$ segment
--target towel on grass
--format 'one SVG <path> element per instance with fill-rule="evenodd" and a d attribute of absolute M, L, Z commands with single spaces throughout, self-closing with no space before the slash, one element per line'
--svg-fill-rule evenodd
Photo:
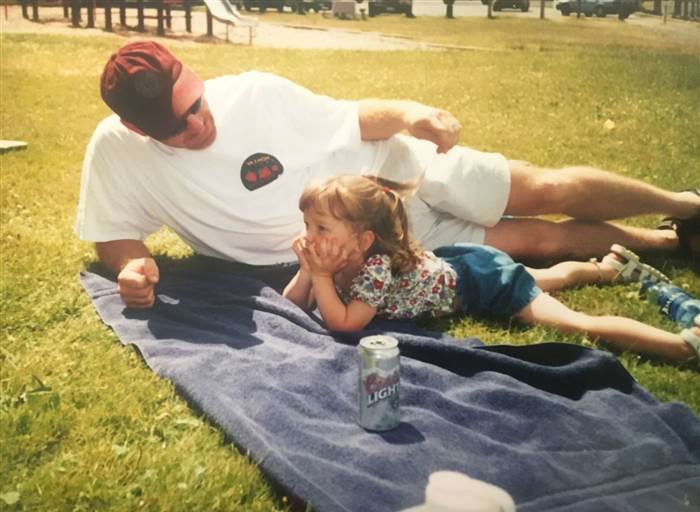
<path fill-rule="evenodd" d="M 152 370 L 173 382 L 185 397 L 212 420 L 275 481 L 294 497 L 311 504 L 318 511 L 395 511 L 422 503 L 429 473 L 439 470 L 455 470 L 502 487 L 512 495 L 520 512 L 567 511 L 607 511 L 664 512 L 700 510 L 700 420 L 684 404 L 661 404 L 635 382 L 611 354 L 567 344 L 551 343 L 523 347 L 485 346 L 477 339 L 456 340 L 441 334 L 422 330 L 410 323 L 376 321 L 360 334 L 331 334 L 318 322 L 257 279 L 221 270 L 162 270 L 156 305 L 150 310 L 126 310 L 112 280 L 90 272 L 81 273 L 81 281 L 103 321 L 113 329 L 123 344 L 135 344 Z M 358 368 L 356 346 L 361 335 L 384 333 L 398 337 L 401 354 L 401 425 L 386 433 L 368 433 L 357 424 Z"/>

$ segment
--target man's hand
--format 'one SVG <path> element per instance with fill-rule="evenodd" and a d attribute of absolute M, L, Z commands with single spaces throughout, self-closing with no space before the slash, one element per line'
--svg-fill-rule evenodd
<path fill-rule="evenodd" d="M 159 270 L 157 265 L 153 258 L 149 257 L 145 257 L 130 260 L 118 274 L 118 290 L 121 297 L 126 306 L 132 308 L 151 308 L 155 301 L 155 295 L 154 291 L 155 285 L 159 280 Z"/>
<path fill-rule="evenodd" d="M 461 130 L 461 126 L 459 122 L 453 115 L 446 111 L 420 105 L 415 105 L 417 106 L 406 113 L 407 130 L 414 137 L 427 140 L 432 142 L 438 146 L 437 153 L 445 153 L 458 143 Z"/>
<path fill-rule="evenodd" d="M 414 137 L 430 141 L 437 145 L 437 151 L 444 154 L 459 142 L 461 126 L 458 120 L 449 112 L 413 101 L 407 100 L 386 100 L 368 99 L 359 101 L 359 116 L 360 132 L 362 140 L 384 140 L 400 132 L 405 130 Z"/>

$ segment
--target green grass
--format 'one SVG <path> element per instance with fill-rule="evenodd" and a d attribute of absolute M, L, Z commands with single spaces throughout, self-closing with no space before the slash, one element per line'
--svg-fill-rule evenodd
<path fill-rule="evenodd" d="M 0 127 L 2 138 L 28 141 L 28 150 L 0 155 L 1 225 L 0 508 L 11 510 L 285 510 L 289 502 L 263 478 L 254 465 L 174 393 L 172 385 L 156 377 L 132 350 L 123 348 L 97 317 L 77 281 L 77 272 L 96 261 L 91 246 L 76 240 L 72 232 L 84 148 L 96 123 L 109 112 L 100 100 L 97 83 L 105 59 L 123 40 L 109 36 L 90 38 L 2 34 Z M 177 47 L 176 52 L 205 78 L 254 68 L 279 73 L 322 93 L 340 97 L 409 97 L 451 110 L 464 123 L 462 142 L 480 149 L 504 152 L 548 167 L 577 162 L 590 163 L 671 188 L 697 183 L 700 131 L 699 123 L 700 63 L 696 52 L 654 39 L 653 34 L 619 24 L 587 24 L 585 30 L 564 31 L 559 24 L 507 20 L 440 20 L 381 17 L 373 28 L 461 46 L 479 45 L 500 51 L 386 52 L 269 50 L 218 44 Z M 623 353 L 619 359 L 638 380 L 662 401 L 677 400 L 700 412 L 700 376 L 695 369 L 677 367 Z M 586 311 L 624 314 L 672 329 L 650 304 L 638 299 L 632 286 L 616 286 L 603 289 L 587 288 L 561 294 L 566 303 Z M 436 324 L 458 336 L 477 335 L 486 341 L 525 344 L 563 338 L 546 329 L 459 319 Z M 700 295 L 700 280 L 688 263 L 656 258 L 654 262 L 695 293 Z M 164 260 L 186 257 L 190 252 L 166 230 L 149 239 L 149 245 Z M 656 219 L 645 217 L 633 221 L 640 225 L 653 225 Z M 591 342 L 577 335 L 565 340 L 586 345 Z M 617 123 L 614 131 L 603 129 L 607 118 Z M 339 23 L 318 17 L 317 23 Z"/>

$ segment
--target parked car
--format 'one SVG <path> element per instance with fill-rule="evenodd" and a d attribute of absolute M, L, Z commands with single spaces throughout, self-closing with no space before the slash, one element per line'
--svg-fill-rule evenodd
<path fill-rule="evenodd" d="M 621 4 L 624 11 L 628 14 L 637 10 L 637 0 L 562 0 L 556 4 L 556 9 L 560 11 L 564 16 L 568 16 L 573 13 L 575 14 L 579 12 L 590 18 L 594 14 L 598 17 L 604 17 L 609 14 L 619 14 Z"/>
<path fill-rule="evenodd" d="M 284 4 L 290 7 L 293 12 L 297 12 L 299 9 L 299 5 L 303 4 L 304 11 L 310 11 L 319 12 L 323 10 L 330 10 L 332 7 L 332 0 L 285 0 Z"/>
<path fill-rule="evenodd" d="M 243 8 L 247 11 L 251 11 L 253 8 L 257 8 L 261 12 L 265 12 L 268 8 L 272 9 L 276 9 L 280 12 L 283 12 L 284 8 L 285 2 L 284 0 L 242 0 L 237 3 L 242 4 Z M 240 4 L 239 7 L 240 10 Z"/>
<path fill-rule="evenodd" d="M 412 0 L 368 0 L 368 12 L 369 16 L 373 16 L 384 13 L 388 13 L 407 14 L 411 12 L 412 6 Z M 359 4 L 363 4 L 363 0 L 356 0 Z"/>
<path fill-rule="evenodd" d="M 530 2 L 529 0 L 494 0 L 492 5 L 493 11 L 500 11 L 504 8 L 508 8 L 519 9 L 523 12 L 529 12 Z M 489 0 L 481 0 L 482 4 L 488 5 Z"/>

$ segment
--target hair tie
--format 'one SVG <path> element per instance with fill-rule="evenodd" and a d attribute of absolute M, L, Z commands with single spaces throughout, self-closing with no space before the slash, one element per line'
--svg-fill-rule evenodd
<path fill-rule="evenodd" d="M 382 191 L 386 193 L 387 194 L 389 194 L 393 191 L 388 187 L 386 186 L 382 186 Z"/>

